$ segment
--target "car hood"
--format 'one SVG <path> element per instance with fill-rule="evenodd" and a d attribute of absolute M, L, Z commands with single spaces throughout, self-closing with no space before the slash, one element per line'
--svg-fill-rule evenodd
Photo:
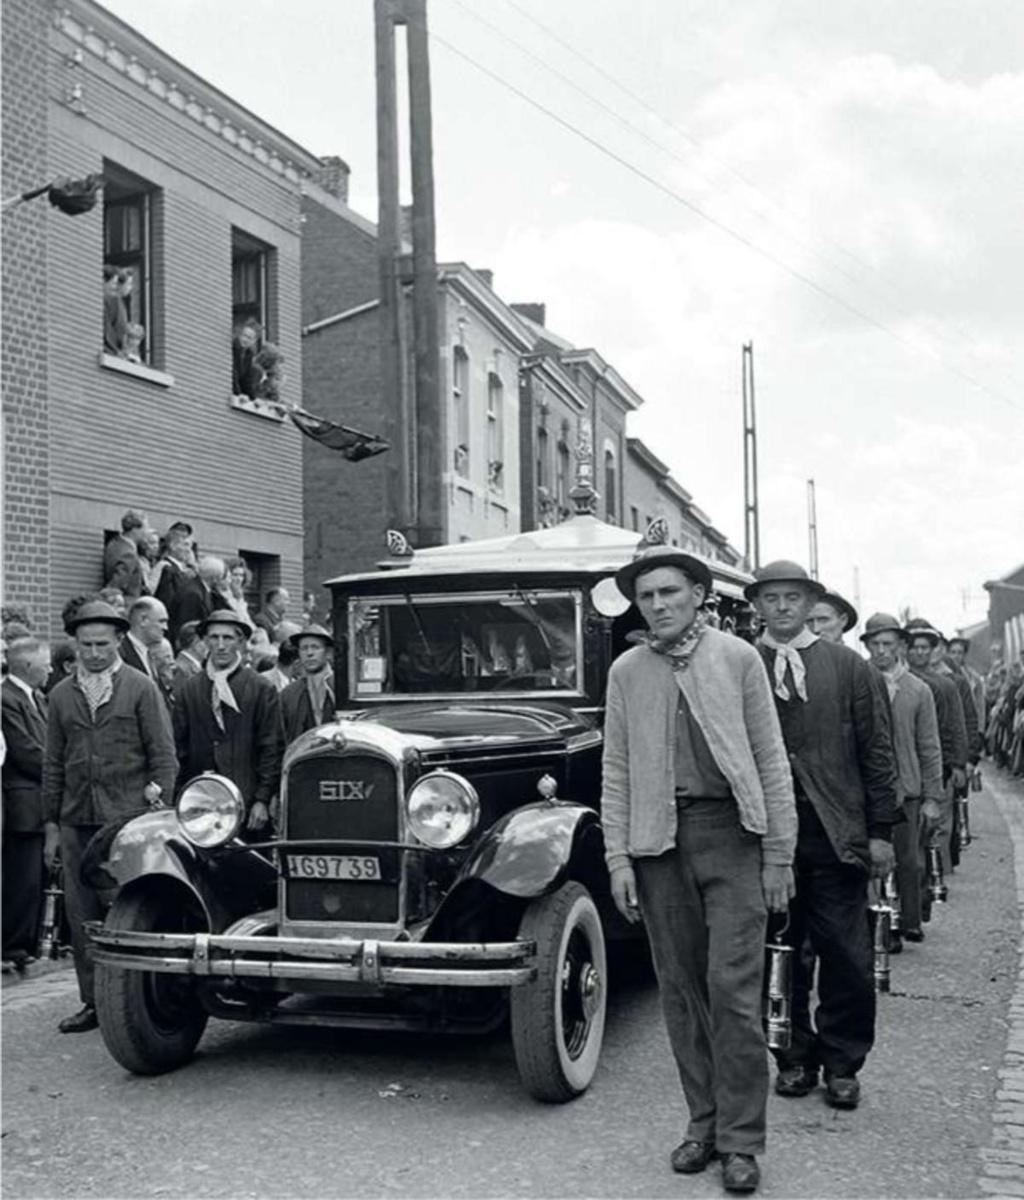
<path fill-rule="evenodd" d="M 572 710 L 555 704 L 547 705 L 507 703 L 502 705 L 457 703 L 449 705 L 409 705 L 365 714 L 364 719 L 391 729 L 408 737 L 423 751 L 442 747 L 535 745 L 539 743 L 561 742 L 592 727 Z"/>

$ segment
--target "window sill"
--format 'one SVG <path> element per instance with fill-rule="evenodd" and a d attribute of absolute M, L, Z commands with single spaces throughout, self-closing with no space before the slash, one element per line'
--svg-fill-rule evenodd
<path fill-rule="evenodd" d="M 242 395 L 233 396 L 229 397 L 229 407 L 268 420 L 281 424 L 285 418 L 285 410 L 282 406 L 260 399 L 255 399 Z"/>
<path fill-rule="evenodd" d="M 149 382 L 161 387 L 169 388 L 174 385 L 174 377 L 170 374 L 153 368 L 141 363 L 136 363 L 101 351 L 97 359 L 102 369 L 110 370 Z"/>

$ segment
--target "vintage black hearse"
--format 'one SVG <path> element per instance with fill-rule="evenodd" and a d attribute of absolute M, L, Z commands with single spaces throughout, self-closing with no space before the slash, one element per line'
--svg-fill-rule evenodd
<path fill-rule="evenodd" d="M 602 714 L 607 670 L 639 622 L 611 578 L 633 555 L 640 536 L 580 514 L 551 529 L 393 556 L 376 571 L 332 580 L 338 719 L 297 739 L 285 752 L 277 839 L 253 848 L 238 840 L 242 797 L 222 776 L 202 775 L 184 788 L 174 809 L 139 816 L 102 841 L 96 860 L 103 881 L 119 890 L 104 924 L 91 929 L 97 964 L 97 1008 L 103 1037 L 116 1060 L 131 1071 L 156 1074 L 190 1058 L 210 1016 L 253 1021 L 428 1030 L 485 1030 L 508 1019 L 518 1068 L 529 1093 L 545 1101 L 565 1101 L 587 1089 L 600 1056 L 608 985 L 606 939 L 627 932 L 610 904 L 599 811 Z M 742 597 L 745 574 L 713 562 L 719 617 L 742 634 L 751 617 Z"/>

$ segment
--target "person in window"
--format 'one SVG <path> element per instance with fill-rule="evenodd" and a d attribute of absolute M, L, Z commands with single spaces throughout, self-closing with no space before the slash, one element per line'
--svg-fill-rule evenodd
<path fill-rule="evenodd" d="M 111 264 L 105 264 L 103 270 L 104 320 L 104 350 L 108 353 L 119 357 L 123 355 L 127 336 L 128 320 L 125 303 L 122 293 L 122 278 L 123 272 Z"/>
<path fill-rule="evenodd" d="M 256 362 L 262 336 L 262 330 L 258 322 L 251 318 L 235 327 L 233 339 L 233 396 L 246 396 L 254 399 L 258 397 L 263 376 L 263 372 Z"/>
<path fill-rule="evenodd" d="M 244 559 L 240 556 L 228 560 L 225 586 L 222 590 L 224 598 L 230 608 L 241 618 L 247 622 L 252 623 L 252 619 L 245 596 L 246 587 L 251 581 L 251 573 Z"/>

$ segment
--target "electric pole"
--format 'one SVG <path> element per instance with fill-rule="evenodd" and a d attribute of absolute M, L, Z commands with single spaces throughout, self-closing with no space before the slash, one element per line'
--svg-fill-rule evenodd
<path fill-rule="evenodd" d="M 815 479 L 808 479 L 807 485 L 808 530 L 809 540 L 809 570 L 812 580 L 819 580 L 818 540 L 817 531 Z"/>
<path fill-rule="evenodd" d="M 760 567 L 757 435 L 754 378 L 753 351 L 752 341 L 742 346 L 742 382 L 744 437 L 744 537 L 745 559 L 748 570 Z"/>

